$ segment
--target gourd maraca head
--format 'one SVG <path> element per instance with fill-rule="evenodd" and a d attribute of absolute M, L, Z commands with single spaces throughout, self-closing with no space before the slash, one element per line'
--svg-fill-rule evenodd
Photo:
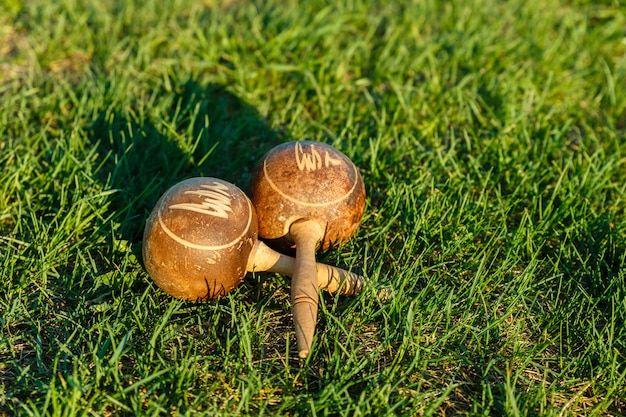
<path fill-rule="evenodd" d="M 227 293 L 240 283 L 246 274 L 246 265 L 258 233 L 256 213 L 249 199 L 239 188 L 225 181 L 214 178 L 193 178 L 178 183 L 165 192 L 154 208 L 146 223 L 143 242 L 143 259 L 148 274 L 161 289 L 174 297 L 193 301 L 214 299 Z"/>
<path fill-rule="evenodd" d="M 349 239 L 355 232 L 362 218 L 365 204 L 365 191 L 363 181 L 357 168 L 347 156 L 329 145 L 313 141 L 296 141 L 279 145 L 268 152 L 262 159 L 256 169 L 251 182 L 252 200 L 256 208 L 259 224 L 259 236 L 272 242 L 276 245 L 285 248 L 292 247 L 294 243 L 289 234 L 289 229 L 294 222 L 304 219 L 312 219 L 318 221 L 325 233 L 321 245 L 322 249 Z"/>

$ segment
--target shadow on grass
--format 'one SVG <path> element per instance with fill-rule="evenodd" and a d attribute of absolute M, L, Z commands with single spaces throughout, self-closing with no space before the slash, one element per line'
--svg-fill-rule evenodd
<path fill-rule="evenodd" d="M 159 113 L 160 120 L 140 118 L 112 104 L 96 118 L 89 130 L 90 140 L 97 145 L 104 160 L 99 173 L 100 180 L 117 192 L 110 195 L 109 210 L 111 220 L 102 233 L 112 233 L 130 247 L 135 258 L 142 264 L 141 247 L 145 222 L 158 199 L 168 188 L 185 179 L 200 176 L 221 178 L 234 184 L 247 191 L 252 171 L 260 158 L 270 149 L 285 140 L 283 132 L 270 128 L 265 120 L 253 107 L 221 85 L 211 83 L 203 85 L 188 79 L 169 91 L 162 91 L 162 109 Z M 139 270 L 140 279 L 131 280 L 128 273 L 117 282 L 112 282 L 106 290 L 116 292 L 129 284 L 135 293 L 144 291 L 146 279 L 137 266 L 129 265 L 129 273 L 136 275 Z M 254 279 L 245 279 L 242 286 L 250 302 L 257 303 L 266 293 Z M 121 265 L 128 252 L 113 245 L 107 264 Z"/>
<path fill-rule="evenodd" d="M 197 176 L 211 176 L 221 178 L 234 183 L 246 190 L 255 161 L 265 152 L 280 141 L 280 135 L 271 129 L 252 107 L 220 85 L 214 84 L 202 85 L 189 80 L 175 90 L 174 97 L 168 97 L 169 109 L 157 126 L 153 120 L 139 119 L 124 114 L 121 109 L 112 106 L 100 114 L 90 128 L 90 139 L 98 144 L 100 153 L 106 157 L 99 175 L 116 191 L 111 198 L 111 208 L 122 237 L 135 245 L 141 240 L 144 222 L 150 211 L 162 193 L 172 185 L 187 178 Z"/>
<path fill-rule="evenodd" d="M 171 90 L 154 93 L 158 97 L 153 106 L 161 108 L 149 117 L 142 118 L 131 108 L 111 103 L 101 112 L 88 129 L 89 138 L 103 159 L 96 178 L 114 192 L 109 196 L 107 216 L 99 229 L 112 244 L 98 254 L 99 277 L 94 284 L 92 298 L 107 298 L 129 291 L 137 295 L 145 291 L 148 280 L 143 268 L 141 249 L 145 221 L 159 198 L 168 188 L 187 178 L 202 176 L 218 177 L 233 183 L 246 191 L 255 162 L 269 149 L 279 143 L 281 136 L 279 132 L 272 130 L 253 107 L 220 85 L 211 83 L 203 85 L 191 80 L 182 83 Z M 261 295 L 261 290 L 249 292 L 255 303 Z M 256 285 L 251 279 L 244 283 Z"/>
<path fill-rule="evenodd" d="M 76 363 L 89 363 L 93 358 L 92 352 L 98 349 L 100 360 L 106 356 L 108 330 L 111 338 L 123 335 L 136 328 L 135 314 L 142 313 L 142 324 L 150 329 L 162 317 L 170 301 L 166 295 L 154 295 L 165 302 L 144 302 L 142 295 L 148 291 L 146 274 L 132 258 L 140 260 L 141 242 L 145 220 L 162 193 L 173 184 L 192 176 L 216 176 L 237 184 L 243 189 L 247 188 L 251 172 L 257 159 L 282 139 L 279 132 L 272 130 L 254 108 L 220 85 L 187 81 L 170 91 L 158 91 L 154 93 L 158 98 L 150 119 L 139 116 L 136 110 L 118 102 L 105 103 L 102 111 L 86 129 L 89 147 L 97 149 L 99 169 L 83 174 L 105 186 L 93 188 L 116 191 L 95 200 L 107 208 L 97 208 L 88 232 L 95 236 L 73 253 L 61 258 L 66 264 L 55 265 L 43 291 L 39 286 L 30 286 L 24 300 L 34 315 L 12 327 L 16 336 L 9 341 L 21 350 L 14 355 L 0 354 L 0 359 L 5 365 L 0 371 L 0 384 L 8 384 L 0 401 L 0 416 L 25 403 L 43 404 L 48 384 L 53 384 L 58 375 L 72 375 L 77 372 Z M 229 333 L 230 317 L 225 313 L 211 318 L 218 325 L 212 330 L 218 335 Z M 53 197 L 46 207 L 51 211 L 59 210 L 55 186 L 49 181 L 42 186 L 48 186 L 56 193 L 46 192 Z M 136 332 L 134 343 L 143 351 L 148 342 L 143 332 Z M 36 245 L 30 245 L 28 260 L 43 255 Z M 183 309 L 188 316 L 201 307 L 191 304 Z M 42 213 L 40 223 L 48 227 L 47 220 Z M 77 332 L 78 328 L 89 328 L 91 332 Z M 80 217 L 80 212 L 66 215 Z M 54 366 L 48 360 L 55 357 Z M 116 367 L 106 371 L 115 372 Z"/>

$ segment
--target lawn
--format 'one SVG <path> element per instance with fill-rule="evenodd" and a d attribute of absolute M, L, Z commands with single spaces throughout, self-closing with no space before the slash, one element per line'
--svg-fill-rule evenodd
<path fill-rule="evenodd" d="M 371 1 L 123 0 L 6 0 L 0 7 L 0 416 L 228 415 L 345 416 L 426 415 L 597 416 L 626 415 L 626 6 L 622 1 L 560 0 Z M 364 274 L 371 284 L 357 297 L 322 295 L 316 337 L 310 357 L 298 360 L 290 308 L 288 276 L 250 272 L 241 286 L 217 301 L 198 303 L 175 300 L 154 285 L 142 266 L 141 251 L 144 222 L 161 194 L 173 184 L 193 176 L 219 177 L 247 190 L 256 163 L 272 146 L 301 138 L 334 145 L 358 165 L 367 191 L 365 215 L 356 235 L 343 245 L 318 253 L 318 260 Z M 392 287 L 395 296 L 384 302 L 375 297 L 378 287 Z"/>

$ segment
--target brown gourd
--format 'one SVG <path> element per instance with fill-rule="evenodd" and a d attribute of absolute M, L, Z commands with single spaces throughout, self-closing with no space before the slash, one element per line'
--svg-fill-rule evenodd
<path fill-rule="evenodd" d="M 259 271 L 270 271 L 292 276 L 296 260 L 271 249 L 258 239 L 258 226 L 256 212 L 248 197 L 235 185 L 216 178 L 204 177 L 185 180 L 173 186 L 162 195 L 147 220 L 144 232 L 142 253 L 145 267 L 152 280 L 165 292 L 174 297 L 194 301 L 208 301 L 222 296 L 237 286 L 244 279 L 246 272 Z M 330 292 L 338 292 L 345 295 L 352 295 L 361 291 L 363 278 L 355 274 L 319 263 L 316 267 L 316 285 Z"/>
<path fill-rule="evenodd" d="M 251 182 L 251 197 L 257 212 L 259 223 L 259 236 L 278 248 L 296 248 L 296 259 L 291 288 L 292 310 L 300 358 L 305 358 L 310 352 L 316 325 L 319 300 L 316 273 L 315 253 L 317 248 L 326 248 L 345 241 L 354 235 L 362 218 L 365 204 L 365 190 L 361 176 L 357 168 L 347 156 L 331 146 L 320 142 L 308 141 L 296 141 L 282 144 L 270 150 L 262 159 L 256 169 Z"/>

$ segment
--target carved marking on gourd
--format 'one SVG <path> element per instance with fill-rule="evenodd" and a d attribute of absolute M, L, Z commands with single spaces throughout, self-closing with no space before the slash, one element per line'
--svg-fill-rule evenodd
<path fill-rule="evenodd" d="M 321 155 L 316 149 L 314 145 L 310 146 L 309 154 L 305 151 L 300 143 L 296 142 L 294 147 L 296 163 L 300 171 L 314 171 L 323 168 L 327 168 L 344 164 L 340 158 L 333 158 L 328 151 L 325 151 L 324 159 Z"/>
<path fill-rule="evenodd" d="M 348 178 L 352 179 L 352 184 L 350 189 L 344 194 L 331 201 L 315 202 L 302 201 L 289 194 L 282 190 L 280 186 L 273 181 L 271 173 L 272 169 L 268 169 L 268 159 L 263 160 L 263 171 L 264 177 L 267 181 L 268 185 L 282 197 L 301 206 L 316 207 L 325 207 L 339 203 L 343 200 L 352 195 L 354 191 L 359 183 L 359 175 L 356 166 L 351 163 L 347 163 L 342 159 L 332 158 L 326 150 L 326 157 L 324 160 L 324 166 L 328 168 L 329 166 L 340 165 L 344 166 L 347 173 Z M 313 156 L 305 154 L 301 144 L 296 142 L 294 147 L 296 155 L 296 162 L 300 170 L 303 171 L 306 169 L 307 160 L 312 161 L 316 158 L 312 152 Z M 283 204 L 281 201 L 281 208 Z M 302 157 L 299 156 L 301 153 Z"/>
<path fill-rule="evenodd" d="M 184 192 L 185 194 L 196 195 L 200 197 L 204 197 L 204 201 L 197 203 L 180 203 L 169 206 L 170 209 L 179 209 L 186 210 L 221 218 L 227 219 L 230 211 L 232 214 L 231 200 L 227 186 L 216 182 L 209 184 L 202 184 L 200 190 L 189 190 Z"/>
<path fill-rule="evenodd" d="M 186 191 L 185 193 L 194 193 L 204 196 L 210 191 L 216 192 L 211 196 L 217 200 L 210 200 L 210 209 L 206 209 L 208 197 L 204 203 L 197 204 L 191 203 L 186 203 L 174 204 L 165 208 L 185 209 L 202 213 L 217 217 L 228 217 L 226 211 L 232 211 L 231 206 L 232 201 L 229 196 L 227 204 L 223 196 L 229 188 L 227 185 L 215 181 L 211 184 L 204 184 L 200 185 L 207 190 Z M 216 251 L 228 248 L 240 242 L 249 232 L 252 221 L 253 208 L 250 201 L 241 190 L 236 190 L 240 194 L 240 198 L 244 198 L 247 204 L 248 208 L 247 212 L 248 216 L 247 223 L 239 235 L 229 242 L 219 245 L 206 245 L 194 243 L 187 240 L 170 230 L 163 218 L 163 209 L 158 209 L 157 220 L 162 230 L 171 238 L 178 243 L 192 249 L 211 251 Z"/>

